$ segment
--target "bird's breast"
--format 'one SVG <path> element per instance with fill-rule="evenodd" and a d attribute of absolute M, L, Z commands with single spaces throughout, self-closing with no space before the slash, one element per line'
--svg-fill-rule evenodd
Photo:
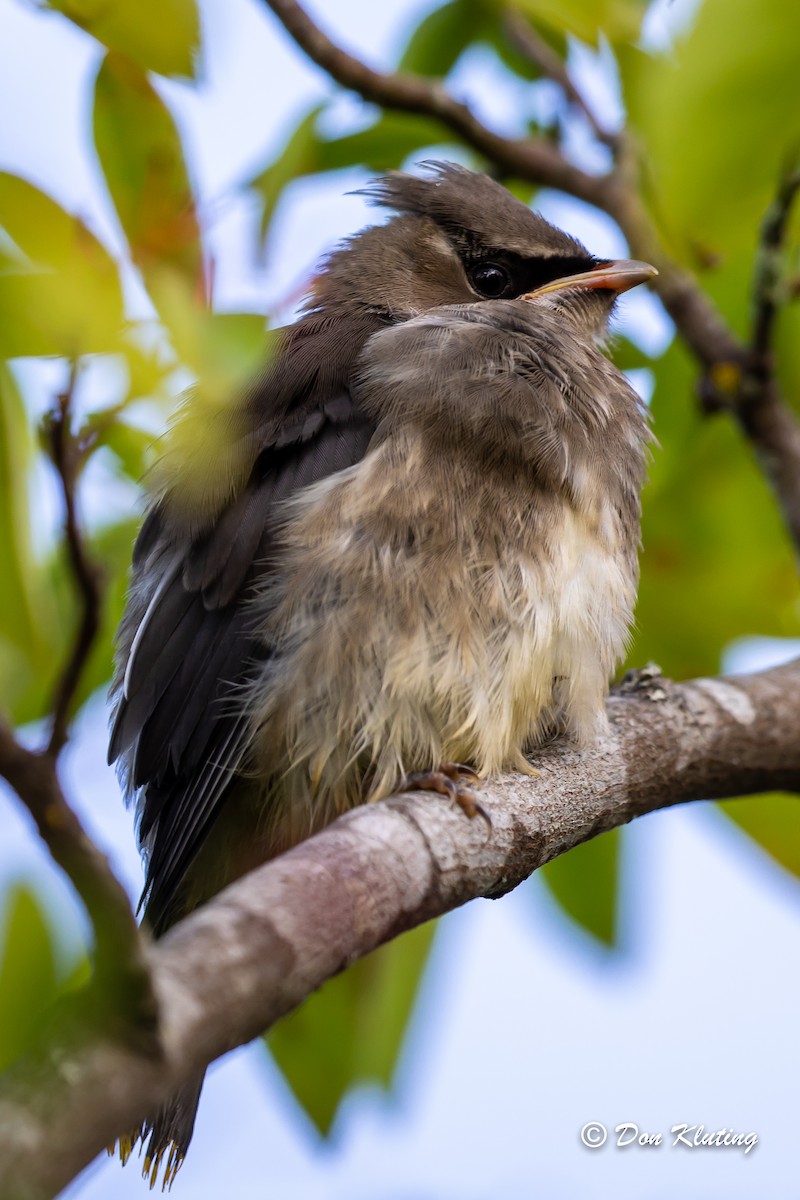
<path fill-rule="evenodd" d="M 269 743 L 283 742 L 287 761 L 306 761 L 317 784 L 357 761 L 368 763 L 376 794 L 394 789 L 405 772 L 446 760 L 469 761 L 485 773 L 523 765 L 523 750 L 560 726 L 580 741 L 588 740 L 603 722 L 603 699 L 611 671 L 623 653 L 635 586 L 612 514 L 576 512 L 566 499 L 471 474 L 463 463 L 433 471 L 422 452 L 409 447 L 373 450 L 359 465 L 306 491 L 293 505 L 287 528 L 284 585 L 265 616 L 264 633 L 274 650 L 256 705 L 271 727 Z"/>

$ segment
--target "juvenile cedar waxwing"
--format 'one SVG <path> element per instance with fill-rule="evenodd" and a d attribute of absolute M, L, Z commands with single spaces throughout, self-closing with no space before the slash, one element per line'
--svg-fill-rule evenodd
<path fill-rule="evenodd" d="M 470 815 L 480 810 L 470 783 L 502 769 L 531 771 L 525 754 L 555 733 L 586 745 L 603 728 L 608 680 L 623 656 L 637 588 L 640 504 L 649 428 L 638 397 L 598 348 L 618 294 L 656 274 L 646 263 L 600 261 L 489 178 L 450 164 L 431 164 L 423 177 L 394 173 L 366 189 L 373 201 L 396 212 L 387 224 L 365 229 L 331 254 L 315 281 L 303 316 L 281 335 L 259 381 L 198 438 L 214 450 L 193 465 L 167 457 L 135 548 L 131 589 L 119 636 L 110 752 L 135 803 L 146 868 L 144 920 L 156 937 L 239 875 L 302 840 L 350 807 L 410 786 L 450 791 Z M 145 1168 L 154 1180 L 164 1155 L 168 1183 L 189 1146 L 201 1078 L 120 1145 L 124 1155 L 149 1134 Z"/>

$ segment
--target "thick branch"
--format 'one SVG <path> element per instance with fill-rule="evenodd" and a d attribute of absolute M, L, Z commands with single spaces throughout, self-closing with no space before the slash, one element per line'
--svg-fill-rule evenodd
<path fill-rule="evenodd" d="M 401 932 L 480 896 L 501 897 L 539 866 L 577 844 L 641 815 L 684 801 L 800 787 L 800 659 L 788 666 L 753 676 L 672 684 L 659 677 L 628 685 L 609 701 L 610 731 L 596 746 L 582 752 L 557 743 L 537 756 L 538 777 L 510 776 L 488 783 L 481 796 L 493 822 L 471 821 L 439 797 L 404 796 L 353 811 L 317 836 L 241 880 L 172 931 L 149 955 L 161 1014 L 163 1061 L 94 1035 L 51 1052 L 52 1075 L 19 1072 L 0 1089 L 0 1194 L 26 1200 L 52 1195 L 120 1132 L 137 1124 L 197 1069 L 264 1030 L 346 965 Z"/>

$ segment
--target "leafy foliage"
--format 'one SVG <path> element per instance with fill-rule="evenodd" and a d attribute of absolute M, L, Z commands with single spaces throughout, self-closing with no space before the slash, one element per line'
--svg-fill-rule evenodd
<path fill-rule="evenodd" d="M 401 936 L 350 966 L 344 973 L 327 982 L 319 992 L 311 996 L 302 1007 L 278 1024 L 267 1037 L 267 1044 L 294 1093 L 321 1134 L 329 1133 L 341 1101 L 352 1086 L 370 1083 L 389 1088 L 435 928 L 431 922 Z"/>
<path fill-rule="evenodd" d="M 13 886 L 4 898 L 3 913 L 3 927 L 0 933 L 0 1072 L 34 1046 L 44 1021 L 59 996 L 84 982 L 87 975 L 86 959 L 74 959 L 70 964 L 65 964 L 63 953 L 57 945 L 52 927 L 34 892 L 20 884 Z"/>

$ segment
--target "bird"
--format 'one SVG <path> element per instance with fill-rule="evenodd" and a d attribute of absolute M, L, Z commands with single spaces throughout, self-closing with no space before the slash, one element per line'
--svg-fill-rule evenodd
<path fill-rule="evenodd" d="M 641 497 L 651 436 L 645 406 L 602 349 L 619 294 L 657 274 L 648 263 L 599 259 L 484 173 L 441 161 L 376 179 L 363 193 L 391 216 L 345 240 L 323 261 L 298 320 L 270 338 L 259 377 L 209 416 L 188 401 L 176 427 L 182 433 L 150 480 L 150 503 L 134 549 L 130 588 L 118 636 L 109 755 L 135 805 L 144 864 L 143 921 L 156 938 L 243 873 L 311 835 L 348 809 L 410 787 L 445 792 L 471 816 L 485 812 L 475 794 L 483 777 L 505 769 L 532 773 L 531 752 L 552 736 L 587 746 L 606 728 L 604 697 L 630 637 L 638 578 Z M 202 1080 L 198 1078 L 129 1137 L 119 1141 L 124 1161 L 137 1140 L 146 1145 L 145 1170 L 154 1182 L 163 1160 L 168 1185 L 189 1147 Z"/>

